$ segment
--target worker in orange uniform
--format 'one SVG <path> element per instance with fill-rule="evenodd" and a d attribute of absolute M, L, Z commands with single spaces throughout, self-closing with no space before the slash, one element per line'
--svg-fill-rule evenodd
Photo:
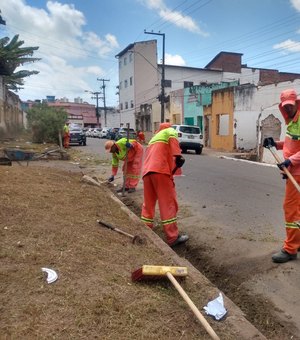
<path fill-rule="evenodd" d="M 263 146 L 267 148 L 273 146 L 279 150 L 283 150 L 284 162 L 278 164 L 279 169 L 287 168 L 300 186 L 300 101 L 297 97 L 296 93 L 293 89 L 289 89 L 282 92 L 280 96 L 281 103 L 278 105 L 287 126 L 286 129 L 286 133 L 284 141 L 276 141 L 276 143 L 272 137 L 266 138 L 265 137 Z M 273 262 L 280 263 L 284 263 L 297 258 L 297 252 L 300 247 L 300 194 L 289 178 L 285 178 L 286 182 L 285 196 L 283 205 L 285 218 L 286 236 L 283 247 L 280 251 L 272 256 Z"/>
<path fill-rule="evenodd" d="M 141 144 L 145 144 L 145 135 L 143 131 L 138 130 L 137 132 L 137 136 L 138 140 Z"/>
<path fill-rule="evenodd" d="M 132 193 L 136 191 L 136 187 L 138 184 L 140 177 L 142 165 L 143 151 L 142 145 L 135 140 L 131 139 L 121 138 L 117 142 L 110 140 L 105 143 L 105 147 L 106 151 L 112 153 L 112 173 L 108 180 L 108 182 L 114 181 L 114 177 L 117 175 L 119 163 L 119 160 L 123 160 L 124 162 L 122 170 L 125 171 L 125 161 L 127 156 L 127 167 L 125 177 L 125 189 L 128 193 Z M 118 192 L 122 192 L 122 188 L 116 191 Z"/>
<path fill-rule="evenodd" d="M 66 122 L 63 129 L 63 140 L 64 148 L 69 148 L 70 139 L 70 135 L 69 122 Z"/>
<path fill-rule="evenodd" d="M 142 175 L 144 184 L 144 201 L 142 207 L 141 219 L 148 227 L 153 228 L 156 201 L 158 201 L 161 220 L 166 238 L 167 242 L 171 247 L 185 242 L 190 238 L 186 235 L 180 235 L 177 226 L 177 218 L 178 206 L 174 181 L 172 176 L 177 168 L 181 168 L 185 161 L 181 154 L 181 151 L 177 137 L 177 132 L 173 129 L 169 123 L 162 123 L 156 133 L 150 141 L 146 150 L 145 155 L 143 171 Z"/>

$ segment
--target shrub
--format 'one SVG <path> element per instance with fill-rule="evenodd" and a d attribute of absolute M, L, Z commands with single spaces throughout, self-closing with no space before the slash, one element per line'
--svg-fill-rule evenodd
<path fill-rule="evenodd" d="M 33 142 L 37 143 L 41 143 L 45 142 L 50 143 L 58 143 L 58 139 L 59 131 L 62 131 L 64 124 L 67 119 L 67 114 L 65 110 L 61 108 L 57 108 L 49 106 L 46 103 L 34 105 L 30 110 L 29 108 L 27 115 L 28 125 L 32 132 Z"/>

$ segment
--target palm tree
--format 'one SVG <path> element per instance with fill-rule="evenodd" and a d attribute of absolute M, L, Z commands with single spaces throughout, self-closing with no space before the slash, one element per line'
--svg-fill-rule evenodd
<path fill-rule="evenodd" d="M 38 71 L 30 71 L 22 70 L 15 72 L 16 68 L 26 63 L 34 62 L 40 60 L 40 58 L 36 58 L 30 57 L 34 54 L 32 53 L 40 47 L 21 47 L 24 43 L 24 41 L 19 40 L 19 35 L 15 35 L 11 40 L 7 37 L 1 38 L 0 41 L 0 76 L 2 76 L 5 84 L 8 89 L 17 91 L 19 88 L 19 86 L 24 84 L 24 78 L 31 75 L 39 73 Z"/>

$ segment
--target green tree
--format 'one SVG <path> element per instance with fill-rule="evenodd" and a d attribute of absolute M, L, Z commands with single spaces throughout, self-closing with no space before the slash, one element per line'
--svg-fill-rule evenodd
<path fill-rule="evenodd" d="M 11 40 L 7 37 L 1 38 L 0 41 L 0 75 L 3 76 L 4 83 L 8 89 L 17 91 L 20 86 L 24 85 L 24 78 L 34 74 L 40 73 L 37 71 L 32 71 L 22 70 L 15 72 L 16 68 L 26 63 L 34 62 L 40 60 L 40 58 L 36 58 L 30 57 L 34 54 L 32 53 L 40 47 L 21 47 L 24 43 L 24 41 L 19 40 L 19 35 L 15 35 Z"/>
<path fill-rule="evenodd" d="M 46 142 L 53 142 L 58 143 L 58 137 L 60 130 L 61 132 L 66 121 L 68 116 L 67 112 L 63 109 L 49 106 L 46 104 L 35 104 L 32 108 L 28 110 L 27 117 L 29 127 L 32 131 L 33 142 L 39 143 Z"/>

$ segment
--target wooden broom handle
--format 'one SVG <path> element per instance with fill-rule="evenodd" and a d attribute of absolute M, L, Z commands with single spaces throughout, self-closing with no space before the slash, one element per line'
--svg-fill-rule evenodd
<path fill-rule="evenodd" d="M 286 174 L 293 184 L 300 194 L 300 187 L 299 185 L 290 172 L 286 167 L 285 168 L 284 166 L 282 171 Z M 278 155 L 275 148 L 275 147 L 270 146 L 269 149 L 274 157 L 278 164 L 282 163 L 282 161 Z"/>
<path fill-rule="evenodd" d="M 174 277 L 170 272 L 165 273 L 169 279 L 182 297 L 189 306 L 197 318 L 201 323 L 212 339 L 216 340 L 220 340 L 220 339 L 212 328 L 206 320 L 192 301 Z"/>

